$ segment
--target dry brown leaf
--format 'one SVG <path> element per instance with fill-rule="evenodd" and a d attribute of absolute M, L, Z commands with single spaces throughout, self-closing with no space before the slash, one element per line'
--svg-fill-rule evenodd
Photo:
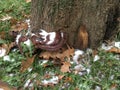
<path fill-rule="evenodd" d="M 97 50 L 93 50 L 92 55 L 94 57 L 96 57 L 94 56 L 98 54 L 98 51 Z"/>
<path fill-rule="evenodd" d="M 81 48 L 79 49 L 86 49 L 88 45 L 88 34 L 86 30 L 86 28 L 83 24 L 80 28 L 79 32 L 78 33 L 78 45 L 80 46 L 77 46 Z"/>
<path fill-rule="evenodd" d="M 45 80 L 46 79 L 47 79 L 51 78 L 51 75 L 47 73 L 44 75 Z"/>
<path fill-rule="evenodd" d="M 8 49 L 8 45 L 6 44 L 2 44 L 1 47 L 6 49 L 7 50 Z"/>
<path fill-rule="evenodd" d="M 11 48 L 15 46 L 15 42 L 13 42 L 9 44 L 3 44 L 0 48 L 0 49 L 3 48 L 6 50 L 6 54 L 8 54 L 9 53 Z"/>
<path fill-rule="evenodd" d="M 49 83 L 47 84 L 40 84 L 45 87 L 51 86 L 49 87 L 53 87 L 56 86 L 52 83 Z"/>
<path fill-rule="evenodd" d="M 43 52 L 38 56 L 48 60 L 51 56 L 54 60 L 55 58 L 53 55 L 57 52 L 53 52 L 45 51 L 47 52 Z"/>
<path fill-rule="evenodd" d="M 70 62 L 63 62 L 63 66 L 62 64 L 60 71 L 61 69 L 61 72 L 65 73 L 66 72 L 70 72 L 70 66 L 71 66 Z"/>
<path fill-rule="evenodd" d="M 18 22 L 17 24 L 12 26 L 11 29 L 11 31 L 19 32 L 23 30 L 27 30 L 28 28 L 28 24 L 25 22 Z"/>
<path fill-rule="evenodd" d="M 5 31 L 1 31 L 0 34 L 0 39 L 5 39 L 6 35 Z"/>
<path fill-rule="evenodd" d="M 36 55 L 35 55 L 31 58 L 29 57 L 28 56 L 26 61 L 23 60 L 21 66 L 20 72 L 23 72 L 27 70 L 33 63 Z"/>
<path fill-rule="evenodd" d="M 74 90 L 80 90 L 77 86 Z"/>
<path fill-rule="evenodd" d="M 0 81 L 0 90 L 18 90 L 16 88 L 12 87 L 6 83 L 2 81 Z"/>
<path fill-rule="evenodd" d="M 18 21 L 18 20 L 14 18 L 13 17 L 10 21 L 11 26 L 16 25 Z"/>
<path fill-rule="evenodd" d="M 16 45 L 15 42 L 11 42 L 8 46 L 7 44 L 7 54 L 10 52 L 11 48 L 15 46 Z"/>
<path fill-rule="evenodd" d="M 118 85 L 114 83 L 114 84 L 111 85 L 110 90 L 117 90 Z"/>
<path fill-rule="evenodd" d="M 70 77 L 66 77 L 65 80 L 65 82 L 72 82 L 74 80 Z"/>
<path fill-rule="evenodd" d="M 74 55 L 74 50 L 75 52 L 74 48 L 70 48 L 68 45 L 68 49 L 64 51 L 62 55 L 68 58 L 69 58 L 69 57 Z"/>
<path fill-rule="evenodd" d="M 50 59 L 48 58 L 57 59 L 57 58 L 60 59 L 61 61 L 65 61 L 64 60 L 65 57 L 70 58 L 70 56 L 73 56 L 74 52 L 74 48 L 67 47 L 69 48 L 61 53 L 59 52 L 48 52 L 50 51 L 43 52 L 38 56 L 41 57 L 45 59 Z"/>
<path fill-rule="evenodd" d="M 5 50 L 5 54 L 3 55 L 6 55 L 10 52 L 11 48 L 15 46 L 15 42 L 13 42 L 9 44 L 2 44 L 0 47 L 1 52 L 0 53 L 0 54 L 4 53 L 1 51 L 4 49 Z"/>
<path fill-rule="evenodd" d="M 119 53 L 120 55 L 120 49 L 119 49 L 115 47 L 114 47 L 110 49 L 106 52 L 115 53 Z"/>
<path fill-rule="evenodd" d="M 59 80 L 62 80 L 65 75 L 58 75 Z"/>
<path fill-rule="evenodd" d="M 8 48 L 7 44 L 2 44 L 0 47 L 0 57 L 5 56 L 7 53 Z"/>

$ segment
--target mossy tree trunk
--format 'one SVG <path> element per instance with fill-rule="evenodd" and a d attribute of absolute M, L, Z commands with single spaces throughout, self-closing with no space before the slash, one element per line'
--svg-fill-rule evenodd
<path fill-rule="evenodd" d="M 115 35 L 118 31 L 119 30 L 118 27 L 119 22 L 117 20 L 118 17 L 120 17 L 120 7 L 119 9 L 120 4 L 120 0 L 32 0 L 31 17 L 31 23 L 32 31 L 35 32 L 39 30 L 39 29 L 43 29 L 47 31 L 56 31 L 60 30 L 68 33 L 69 37 L 68 41 L 70 45 L 76 48 L 80 48 L 79 42 L 79 38 L 77 38 L 77 35 L 79 31 L 79 29 L 81 25 L 85 25 L 87 29 L 87 31 L 89 35 L 89 46 L 93 48 L 96 48 L 104 39 L 108 39 L 112 37 L 111 36 Z"/>

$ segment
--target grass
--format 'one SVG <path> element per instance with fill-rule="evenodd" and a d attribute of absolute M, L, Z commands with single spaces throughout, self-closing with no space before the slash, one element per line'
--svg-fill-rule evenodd
<path fill-rule="evenodd" d="M 20 20 L 25 18 L 25 15 L 29 14 L 30 10 L 30 3 L 26 4 L 25 1 L 26 0 L 8 0 L 10 1 L 6 0 L 0 0 L 0 18 L 2 18 L 8 15 L 9 17 L 10 15 L 13 19 Z M 4 21 L 0 21 L 0 28 L 1 26 L 0 31 L 8 31 L 9 30 L 11 25 L 9 20 L 7 21 L 2 22 Z"/>
<path fill-rule="evenodd" d="M 55 66 L 52 62 L 53 61 L 48 61 L 47 63 L 48 67 L 43 67 L 45 66 L 41 65 L 42 61 L 37 57 L 36 57 L 34 62 L 30 68 L 32 68 L 32 70 L 31 71 L 27 70 L 21 74 L 20 69 L 22 61 L 26 59 L 26 56 L 23 55 L 19 53 L 19 50 L 14 51 L 13 49 L 9 54 L 8 54 L 11 60 L 12 61 L 6 61 L 2 59 L 4 58 L 0 58 L 0 80 L 4 81 L 8 83 L 13 86 L 18 87 L 18 88 L 23 87 L 28 80 L 31 80 L 34 87 L 34 90 L 95 90 L 95 89 L 97 86 L 101 88 L 103 89 L 101 90 L 110 90 L 110 88 L 114 87 L 117 89 L 115 90 L 120 90 L 120 61 L 116 59 L 116 54 L 110 53 L 108 53 L 103 50 L 99 49 L 98 52 L 99 57 L 100 55 L 100 59 L 94 63 L 93 58 L 89 52 L 89 58 L 90 56 L 89 60 L 88 58 L 89 64 L 85 64 L 83 65 L 87 68 L 89 67 L 91 71 L 88 73 L 82 76 L 78 75 L 80 74 L 68 73 L 62 73 L 59 66 Z M 26 3 L 25 0 L 0 0 L 0 19 L 7 15 L 19 21 L 19 20 L 23 20 L 27 17 L 24 16 L 27 15 L 30 13 L 30 3 Z M 64 76 L 60 81 L 59 79 L 59 83 L 53 86 L 51 85 L 47 87 L 45 86 L 40 85 L 39 81 L 41 81 L 45 79 L 49 79 L 50 78 L 45 78 L 45 76 L 48 72 L 50 75 L 50 77 L 55 75 L 59 75 Z M 0 21 L 0 31 L 4 31 L 7 32 L 10 30 L 11 24 L 10 20 L 5 20 L 7 21 Z M 120 40 L 120 35 L 119 33 L 116 37 Z M 73 64 L 71 67 L 72 70 L 75 65 Z M 37 80 L 37 84 L 36 82 Z"/>

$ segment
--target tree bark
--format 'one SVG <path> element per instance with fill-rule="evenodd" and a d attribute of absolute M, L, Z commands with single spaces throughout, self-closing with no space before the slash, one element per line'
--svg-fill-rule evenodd
<path fill-rule="evenodd" d="M 89 39 L 89 46 L 93 48 L 95 48 L 99 46 L 101 42 L 105 39 L 109 39 L 110 38 L 117 33 L 119 29 L 118 28 L 119 20 L 118 22 L 117 18 L 120 17 L 120 7 L 119 9 L 120 4 L 120 0 L 32 0 L 31 17 L 31 24 L 32 32 L 36 32 L 40 29 L 43 29 L 49 32 L 50 31 L 56 31 L 61 30 L 59 31 L 67 32 L 69 36 L 68 41 L 68 43 L 72 46 L 76 48 L 83 49 L 81 48 L 81 44 L 79 41 L 78 33 L 80 29 L 80 28 L 83 24 L 85 26 L 88 33 Z"/>

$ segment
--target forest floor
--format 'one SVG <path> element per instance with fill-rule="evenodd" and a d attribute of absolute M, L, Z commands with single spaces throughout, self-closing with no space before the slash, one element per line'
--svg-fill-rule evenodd
<path fill-rule="evenodd" d="M 0 90 L 18 90 L 16 89 L 25 90 L 120 90 L 120 34 L 119 32 L 114 41 L 107 41 L 101 44 L 101 45 L 97 50 L 93 50 L 89 48 L 87 50 L 83 51 L 78 49 L 72 48 L 68 46 L 68 48 L 62 52 L 51 52 L 39 50 L 35 51 L 34 47 L 31 42 L 27 41 L 20 44 L 22 48 L 23 52 L 21 53 L 19 48 L 15 46 L 15 42 L 17 42 L 17 38 L 16 38 L 10 34 L 14 35 L 19 32 L 27 32 L 24 30 L 29 30 L 30 26 L 29 27 L 30 17 L 30 8 L 31 0 L 0 0 Z"/>

